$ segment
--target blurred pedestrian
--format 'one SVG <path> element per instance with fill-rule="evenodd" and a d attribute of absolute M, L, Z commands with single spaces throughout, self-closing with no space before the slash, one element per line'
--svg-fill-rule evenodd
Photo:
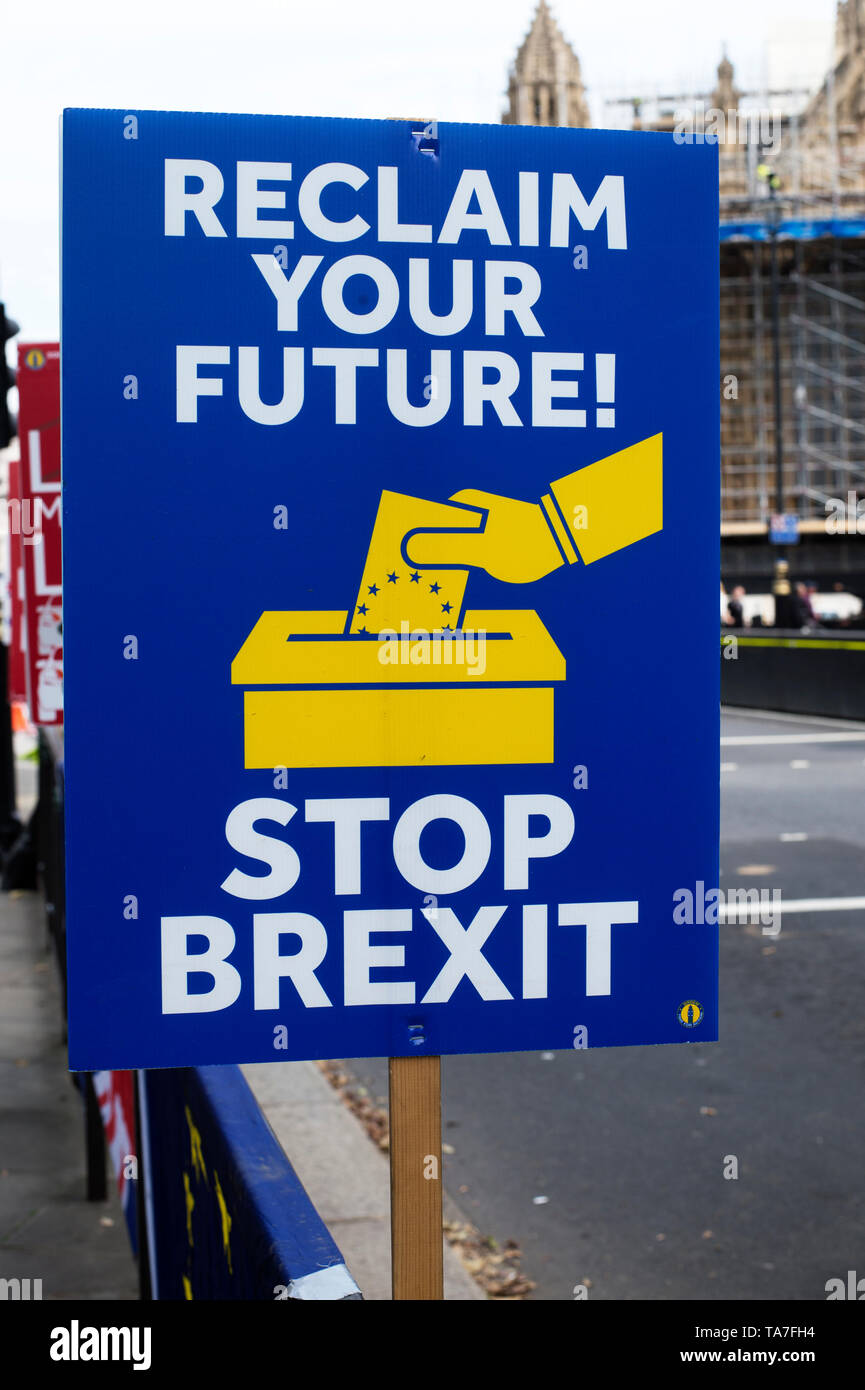
<path fill-rule="evenodd" d="M 819 625 L 819 621 L 814 610 L 808 586 L 804 582 L 800 581 L 795 584 L 794 607 L 797 627 L 811 627 Z"/>
<path fill-rule="evenodd" d="M 732 623 L 737 627 L 744 627 L 748 625 L 745 617 L 744 602 L 746 591 L 743 586 L 739 585 L 733 588 L 731 596 L 728 602 L 728 609 Z"/>

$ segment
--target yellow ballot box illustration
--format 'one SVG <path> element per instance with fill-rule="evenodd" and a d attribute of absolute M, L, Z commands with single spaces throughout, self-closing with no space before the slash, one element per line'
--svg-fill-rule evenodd
<path fill-rule="evenodd" d="M 532 583 L 565 564 L 591 564 L 662 529 L 662 436 L 658 434 L 556 480 L 537 504 L 467 489 L 444 503 L 383 491 L 356 599 L 352 610 L 264 611 L 231 665 L 231 683 L 244 687 L 244 763 L 247 768 L 293 767 L 437 766 L 546 763 L 554 762 L 554 688 L 567 678 L 566 658 L 534 609 L 465 610 L 465 592 L 471 568 L 479 568 L 505 583 Z"/>

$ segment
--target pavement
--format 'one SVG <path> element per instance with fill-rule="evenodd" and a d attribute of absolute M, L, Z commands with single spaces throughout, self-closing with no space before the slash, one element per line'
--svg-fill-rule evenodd
<path fill-rule="evenodd" d="M 48 946 L 43 899 L 38 893 L 0 894 L 0 1279 L 41 1280 L 42 1300 L 132 1300 L 138 1298 L 138 1281 L 124 1220 L 112 1183 L 106 1202 L 86 1201 L 83 1107 L 67 1070 L 62 1003 L 56 962 Z"/>
<path fill-rule="evenodd" d="M 59 973 L 47 932 L 43 897 L 35 892 L 0 893 L 0 1279 L 40 1279 L 42 1300 L 132 1300 L 138 1298 L 138 1277 L 116 1191 L 109 1178 L 106 1202 L 87 1202 L 83 1107 L 67 1068 L 65 1029 Z M 36 747 L 33 736 L 15 733 L 17 806 L 23 822 L 29 817 L 37 800 L 36 763 L 25 756 Z"/>

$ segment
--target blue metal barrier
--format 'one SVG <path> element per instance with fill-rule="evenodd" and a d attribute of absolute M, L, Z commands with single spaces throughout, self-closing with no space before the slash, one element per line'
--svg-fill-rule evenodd
<path fill-rule="evenodd" d="M 341 1254 L 306 1193 L 264 1117 L 239 1067 L 230 1066 L 142 1071 L 141 1144 L 152 1297 L 162 1300 L 219 1299 L 242 1300 L 361 1299 L 360 1293 L 345 1266 Z"/>

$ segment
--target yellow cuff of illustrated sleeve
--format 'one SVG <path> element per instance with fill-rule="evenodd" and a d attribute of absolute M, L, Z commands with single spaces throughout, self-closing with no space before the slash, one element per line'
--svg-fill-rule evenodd
<path fill-rule="evenodd" d="M 662 530 L 663 525 L 663 497 L 662 434 L 659 433 L 577 471 L 551 484 L 551 492 L 570 531 L 569 541 L 587 565 Z"/>
<path fill-rule="evenodd" d="M 547 494 L 541 499 L 547 520 L 551 527 L 562 551 L 568 563 L 576 563 L 579 557 L 570 539 L 551 495 Z"/>

